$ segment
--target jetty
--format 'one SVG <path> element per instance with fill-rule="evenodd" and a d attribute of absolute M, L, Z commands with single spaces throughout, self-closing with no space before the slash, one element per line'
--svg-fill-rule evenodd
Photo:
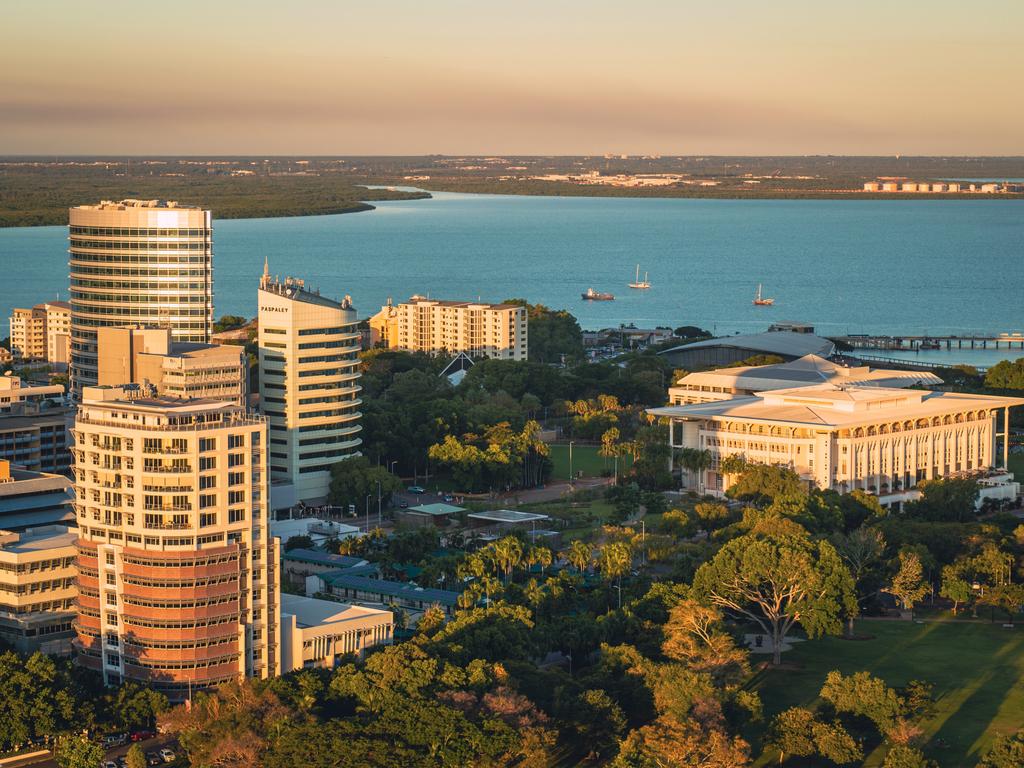
<path fill-rule="evenodd" d="M 1010 333 L 990 334 L 986 333 L 974 335 L 880 335 L 858 334 L 831 337 L 835 342 L 853 349 L 865 349 L 917 351 L 943 349 L 1019 349 L 1024 351 L 1024 333 Z"/>

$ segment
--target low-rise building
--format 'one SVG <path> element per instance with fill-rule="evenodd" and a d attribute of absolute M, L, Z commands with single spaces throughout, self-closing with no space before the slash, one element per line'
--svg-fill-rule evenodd
<path fill-rule="evenodd" d="M 543 514 L 504 509 L 479 512 L 466 514 L 467 523 L 478 533 L 499 535 L 512 529 L 536 530 L 539 523 L 550 520 L 549 516 Z"/>
<path fill-rule="evenodd" d="M 527 360 L 528 327 L 526 309 L 518 305 L 436 300 L 414 295 L 408 302 L 396 304 L 390 302 L 370 319 L 371 341 L 375 344 L 380 343 L 389 348 L 432 354 L 464 352 L 475 357 L 518 360 Z"/>
<path fill-rule="evenodd" d="M 0 638 L 22 653 L 28 654 L 37 651 L 49 654 L 62 655 L 70 653 L 73 634 L 74 604 L 77 595 L 75 562 L 77 530 L 64 526 L 52 525 L 15 532 L 0 529 Z"/>
<path fill-rule="evenodd" d="M 115 386 L 134 384 L 151 388 L 152 393 L 162 397 L 189 398 L 213 398 L 241 405 L 245 403 L 248 370 L 243 347 L 174 341 L 170 327 L 127 326 L 98 328 L 97 333 L 97 373 L 99 386 Z"/>
<path fill-rule="evenodd" d="M 72 505 L 72 484 L 70 479 L 63 475 L 42 473 L 12 467 L 9 461 L 0 458 L 0 530 L 17 531 L 61 523 L 74 524 L 75 517 Z"/>
<path fill-rule="evenodd" d="M 916 386 L 937 386 L 943 383 L 940 378 L 927 371 L 876 369 L 866 366 L 845 366 L 814 355 L 807 355 L 794 361 L 774 365 L 754 366 L 742 366 L 690 373 L 680 379 L 668 391 L 670 404 L 677 405 L 717 401 L 749 396 L 761 392 L 827 383 L 854 383 L 865 386 L 901 388 Z"/>
<path fill-rule="evenodd" d="M 325 520 L 314 517 L 307 517 L 278 520 L 272 520 L 270 524 L 271 535 L 280 538 L 283 547 L 291 538 L 298 536 L 308 536 L 314 545 L 319 545 L 331 540 L 339 540 L 364 535 L 360 528 L 333 520 Z"/>
<path fill-rule="evenodd" d="M 37 472 L 67 473 L 72 461 L 67 438 L 68 420 L 74 416 L 70 409 L 56 408 L 38 410 L 36 404 L 22 403 L 8 414 L 0 414 L 0 458 L 25 469 Z"/>
<path fill-rule="evenodd" d="M 647 409 L 650 414 L 670 421 L 669 440 L 673 449 L 694 449 L 708 452 L 711 464 L 701 472 L 682 471 L 685 485 L 701 494 L 722 495 L 736 478 L 722 471 L 722 460 L 737 455 L 751 462 L 789 467 L 811 486 L 843 493 L 858 489 L 877 494 L 883 505 L 908 500 L 906 493 L 922 481 L 962 473 L 981 473 L 997 464 L 997 438 L 1002 438 L 1004 468 L 1008 457 L 1006 427 L 1010 408 L 1024 403 L 1024 398 L 1014 398 L 854 385 L 822 385 L 772 391 L 721 401 Z"/>
<path fill-rule="evenodd" d="M 23 382 L 21 378 L 12 374 L 0 375 L 0 413 L 11 413 L 19 403 L 32 403 L 46 407 L 58 406 L 62 405 L 65 389 L 60 385 L 42 385 Z"/>
<path fill-rule="evenodd" d="M 367 648 L 393 643 L 394 617 L 391 611 L 324 600 L 283 593 L 281 597 L 281 661 L 280 670 L 282 674 L 305 668 L 333 668 L 348 655 L 361 657 Z"/>
<path fill-rule="evenodd" d="M 464 508 L 443 503 L 433 503 L 431 504 L 424 504 L 395 511 L 395 518 L 396 522 L 414 526 L 436 526 L 441 527 L 446 525 L 452 516 L 466 511 Z"/>
<path fill-rule="evenodd" d="M 306 595 L 323 593 L 348 601 L 396 606 L 415 614 L 421 613 L 434 605 L 440 606 L 448 616 L 453 614 L 458 604 L 459 593 L 448 590 L 421 587 L 415 584 L 385 580 L 340 570 L 307 577 Z"/>

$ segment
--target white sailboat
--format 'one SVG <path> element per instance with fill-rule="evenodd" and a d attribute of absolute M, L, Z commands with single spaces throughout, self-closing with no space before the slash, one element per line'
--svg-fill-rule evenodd
<path fill-rule="evenodd" d="M 753 301 L 753 305 L 764 306 L 769 306 L 774 304 L 774 298 L 762 297 L 762 286 L 759 282 L 757 289 L 755 298 Z"/>
<path fill-rule="evenodd" d="M 648 280 L 648 274 L 646 271 L 642 282 L 639 277 L 639 263 L 636 266 L 636 274 L 634 282 L 629 283 L 628 287 L 636 289 L 648 289 L 652 286 Z"/>

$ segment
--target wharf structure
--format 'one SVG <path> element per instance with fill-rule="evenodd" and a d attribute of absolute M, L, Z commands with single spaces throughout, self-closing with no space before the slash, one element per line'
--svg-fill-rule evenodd
<path fill-rule="evenodd" d="M 846 493 L 857 488 L 876 494 L 882 504 L 897 504 L 916 497 L 915 486 L 922 481 L 952 475 L 991 475 L 997 464 L 997 439 L 1002 438 L 1002 468 L 1007 464 L 1009 408 L 1024 404 L 1024 399 L 830 383 L 756 393 L 726 400 L 648 409 L 651 415 L 668 420 L 671 448 L 707 451 L 711 461 L 708 469 L 695 473 L 684 470 L 684 482 L 699 493 L 722 496 L 736 478 L 723 472 L 722 459 L 737 455 L 751 462 L 785 466 L 794 470 L 809 486 Z M 1007 484 L 1013 477 L 1003 472 Z"/>
<path fill-rule="evenodd" d="M 266 263 L 258 289 L 259 333 L 259 381 L 260 407 L 269 424 L 269 467 L 272 480 L 293 485 L 295 499 L 310 503 L 323 503 L 329 492 L 331 465 L 359 454 L 361 424 L 358 352 L 360 348 L 356 314 L 348 297 L 339 303 L 306 288 L 303 280 L 288 278 L 282 281 L 271 277 Z"/>
<path fill-rule="evenodd" d="M 70 322 L 71 349 L 70 374 L 72 393 L 78 400 L 83 387 L 98 384 L 97 330 L 102 327 L 143 324 L 170 328 L 174 342 L 209 343 L 213 324 L 212 273 L 212 212 L 168 201 L 127 199 L 71 208 L 69 212 Z"/>
<path fill-rule="evenodd" d="M 382 343 L 389 348 L 432 354 L 463 353 L 476 357 L 513 360 L 526 360 L 528 351 L 528 328 L 526 308 L 513 304 L 495 304 L 480 302 L 443 301 L 414 295 L 408 302 L 393 304 L 389 301 L 370 321 L 372 344 Z"/>

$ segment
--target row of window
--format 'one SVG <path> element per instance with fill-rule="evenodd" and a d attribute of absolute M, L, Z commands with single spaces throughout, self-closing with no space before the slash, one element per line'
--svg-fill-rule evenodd
<path fill-rule="evenodd" d="M 100 240 L 85 240 L 77 238 L 70 238 L 70 247 L 76 251 L 80 249 L 103 250 L 113 250 L 120 251 L 124 250 L 161 251 L 205 251 L 211 248 L 210 244 L 202 241 L 182 241 L 178 240 L 170 241 L 146 240 L 110 241 Z"/>
<path fill-rule="evenodd" d="M 136 228 L 100 227 L 76 225 L 71 225 L 68 232 L 72 235 L 82 235 L 132 237 L 149 236 L 172 237 L 208 237 L 212 235 L 212 230 L 207 228 Z"/>
<path fill-rule="evenodd" d="M 155 265 L 147 265 L 155 268 L 129 268 L 84 266 L 72 267 L 71 278 L 79 277 L 85 275 L 108 277 L 134 277 L 175 278 L 206 277 L 210 276 L 210 270 L 201 268 L 182 268 L 176 265 L 171 268 L 159 268 Z"/>
<path fill-rule="evenodd" d="M 209 302 L 207 287 L 202 284 L 196 284 L 196 289 L 203 293 L 193 293 L 179 294 L 172 296 L 165 295 L 128 293 L 117 294 L 93 293 L 85 292 L 73 286 L 69 287 L 73 300 L 82 301 L 95 301 L 106 302 L 163 304 L 176 308 L 181 304 L 204 303 Z"/>
<path fill-rule="evenodd" d="M 122 253 L 116 254 L 73 252 L 69 264 L 72 268 L 82 265 L 101 263 L 139 264 L 208 264 L 212 261 L 209 255 L 173 255 L 139 254 Z"/>

